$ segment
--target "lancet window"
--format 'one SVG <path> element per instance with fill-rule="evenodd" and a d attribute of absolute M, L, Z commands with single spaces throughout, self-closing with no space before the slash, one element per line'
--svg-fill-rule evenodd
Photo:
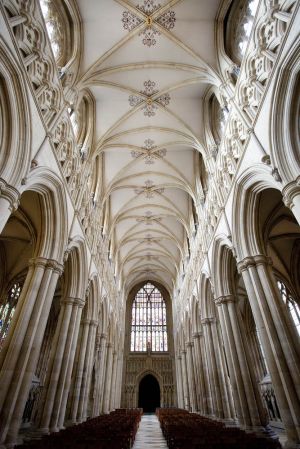
<path fill-rule="evenodd" d="M 64 28 L 63 23 L 58 12 L 55 7 L 52 0 L 40 0 L 40 4 L 42 12 L 45 22 L 47 31 L 50 41 L 53 53 L 56 61 L 58 62 L 61 57 L 62 57 L 64 41 L 63 32 Z"/>
<path fill-rule="evenodd" d="M 282 299 L 286 307 L 292 318 L 297 330 L 299 335 L 300 335 L 300 308 L 299 306 L 291 294 L 286 286 L 281 280 L 277 280 L 277 285 L 279 289 L 281 296 Z"/>
<path fill-rule="evenodd" d="M 226 27 L 226 49 L 231 59 L 239 66 L 240 66 L 247 47 L 248 42 L 251 32 L 259 0 L 241 0 L 233 2 L 233 3 L 229 11 Z"/>
<path fill-rule="evenodd" d="M 167 325 L 166 312 L 166 305 L 163 297 L 160 291 L 148 281 L 137 293 L 133 302 L 132 310 L 131 333 L 131 351 L 147 352 L 146 351 L 160 352 L 168 350 Z"/>
<path fill-rule="evenodd" d="M 14 282 L 10 288 L 7 295 L 2 303 L 0 303 L 0 351 L 4 341 L 7 335 L 12 318 L 15 311 L 18 299 L 20 295 L 22 286 L 19 282 Z"/>

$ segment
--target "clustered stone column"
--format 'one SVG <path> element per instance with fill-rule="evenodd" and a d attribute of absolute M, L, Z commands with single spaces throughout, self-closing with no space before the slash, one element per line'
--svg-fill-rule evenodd
<path fill-rule="evenodd" d="M 67 373 L 70 375 L 73 365 L 75 353 L 72 350 L 72 342 L 77 341 L 82 310 L 84 305 L 84 300 L 80 298 L 69 298 L 62 299 L 60 313 L 49 360 L 47 375 L 40 408 L 39 428 L 42 433 L 54 432 L 59 430 L 59 421 L 62 403 L 68 394 L 68 387 L 69 383 L 67 377 Z"/>
<path fill-rule="evenodd" d="M 189 410 L 190 408 L 189 390 L 188 388 L 187 369 L 186 355 L 186 351 L 184 350 L 182 350 L 182 356 L 181 361 L 182 371 L 183 387 L 184 407 L 185 409 Z"/>
<path fill-rule="evenodd" d="M 178 403 L 178 407 L 180 408 L 184 408 L 183 386 L 182 371 L 181 360 L 182 358 L 179 354 L 176 358 L 176 371 L 177 383 Z"/>
<path fill-rule="evenodd" d="M 237 265 L 242 274 L 251 307 L 263 347 L 272 382 L 281 413 L 282 420 L 285 427 L 290 445 L 297 444 L 300 437 L 300 351 L 299 338 L 282 303 L 273 273 L 270 261 L 266 256 L 259 255 L 246 258 Z"/>
<path fill-rule="evenodd" d="M 80 423 L 86 420 L 87 416 L 88 395 L 90 386 L 93 364 L 95 346 L 96 332 L 97 322 L 93 320 L 85 320 L 86 324 L 88 327 L 88 336 L 86 344 L 84 351 L 84 361 L 82 373 L 81 387 L 79 391 L 77 413 L 76 422 Z M 74 416 L 74 412 L 72 409 L 72 419 Z"/>
<path fill-rule="evenodd" d="M 108 413 L 110 409 L 110 396 L 111 394 L 112 376 L 113 352 L 112 344 L 108 342 L 106 346 L 107 350 L 106 368 L 105 375 L 105 379 L 103 391 L 103 411 L 104 413 Z"/>
<path fill-rule="evenodd" d="M 216 318 L 212 317 L 201 320 L 203 330 L 193 334 L 193 342 L 186 342 L 186 350 L 181 350 L 180 354 L 177 358 L 177 365 L 179 406 L 194 411 L 200 411 L 202 415 L 213 416 L 223 420 L 232 422 L 235 416 L 231 390 L 229 380 L 226 376 L 226 365 L 225 358 L 222 351 L 221 336 Z"/>
<path fill-rule="evenodd" d="M 212 397 L 213 413 L 216 417 L 221 418 L 229 418 L 230 416 L 228 412 L 228 404 L 224 403 L 224 399 L 225 393 L 224 394 L 225 386 L 223 380 L 221 376 L 220 364 L 217 358 L 217 353 L 219 345 L 219 341 L 213 341 L 217 339 L 216 338 L 215 331 L 213 334 L 213 328 L 215 324 L 215 318 L 206 318 L 201 321 L 204 330 L 205 340 L 207 347 L 208 357 L 207 357 L 209 377 L 211 380 L 211 387 Z"/>
<path fill-rule="evenodd" d="M 194 345 L 194 357 L 196 369 L 196 393 L 197 397 L 198 409 L 202 414 L 208 414 L 205 393 L 205 385 L 203 365 L 201 354 L 200 339 L 200 333 L 193 333 Z"/>
<path fill-rule="evenodd" d="M 244 339 L 245 334 L 236 306 L 234 295 L 228 295 L 217 299 L 216 303 L 219 307 L 219 314 L 222 330 L 229 369 L 234 397 L 239 423 L 245 427 L 258 428 L 265 427 L 267 423 L 266 414 L 262 403 L 262 399 L 259 391 L 248 347 Z"/>
<path fill-rule="evenodd" d="M 24 406 L 26 402 L 40 351 L 53 296 L 59 276 L 62 271 L 62 266 L 58 261 L 38 257 L 30 261 L 28 274 L 19 299 L 12 324 L 0 355 L 0 406 L 1 412 L 0 435 L 0 443 L 5 443 L 9 447 L 10 443 L 14 445 L 21 422 Z"/>
<path fill-rule="evenodd" d="M 194 367 L 192 349 L 193 345 L 191 341 L 186 344 L 187 350 L 187 366 L 188 370 L 187 371 L 189 388 L 188 388 L 190 395 L 190 407 L 193 412 L 197 410 L 196 401 L 196 390 L 195 386 Z"/>
<path fill-rule="evenodd" d="M 100 336 L 100 340 L 99 349 L 96 355 L 96 369 L 97 375 L 95 391 L 95 396 L 93 406 L 93 416 L 98 416 L 103 410 L 103 389 L 105 369 L 106 359 L 106 342 L 107 336 L 103 332 Z"/>

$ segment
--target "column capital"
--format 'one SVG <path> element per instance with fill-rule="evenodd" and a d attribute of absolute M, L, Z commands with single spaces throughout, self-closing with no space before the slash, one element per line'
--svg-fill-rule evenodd
<path fill-rule="evenodd" d="M 221 296 L 218 298 L 214 299 L 216 306 L 222 306 L 220 305 L 231 303 L 235 303 L 236 301 L 236 299 L 234 295 L 232 294 L 229 295 Z"/>
<path fill-rule="evenodd" d="M 91 322 L 91 320 L 87 318 L 86 318 L 82 320 L 82 324 L 89 325 Z"/>
<path fill-rule="evenodd" d="M 56 260 L 54 259 L 48 259 L 44 257 L 37 257 L 29 260 L 29 266 L 33 266 L 34 267 L 38 266 L 43 267 L 46 269 L 51 269 L 59 274 L 62 274 L 63 270 L 63 265 Z"/>
<path fill-rule="evenodd" d="M 79 308 L 83 308 L 85 304 L 85 302 L 82 298 L 70 297 L 66 297 L 68 298 L 63 298 L 61 302 L 63 303 L 61 304 L 75 305 L 79 307 Z"/>
<path fill-rule="evenodd" d="M 181 349 L 181 353 L 184 355 L 186 355 L 186 351 L 187 352 L 184 348 L 182 351 Z"/>
<path fill-rule="evenodd" d="M 262 254 L 257 254 L 259 255 L 245 257 L 244 259 L 239 262 L 238 263 L 238 270 L 241 272 L 247 270 L 248 268 L 260 265 L 272 265 L 272 261 L 270 257 L 267 256 Z"/>
<path fill-rule="evenodd" d="M 90 321 L 90 325 L 94 327 L 97 327 L 98 325 L 98 321 L 97 320 L 91 319 Z"/>
<path fill-rule="evenodd" d="M 296 180 L 289 183 L 283 188 L 282 193 L 283 198 L 282 198 L 285 205 L 287 208 L 292 209 L 294 205 L 294 197 L 300 195 L 300 175 Z"/>
<path fill-rule="evenodd" d="M 210 325 L 215 322 L 216 322 L 216 319 L 213 317 L 208 317 L 210 318 L 205 318 L 201 320 L 201 324 L 204 325 Z"/>
<path fill-rule="evenodd" d="M 18 208 L 21 195 L 19 191 L 14 187 L 10 185 L 2 178 L 0 178 L 0 196 L 4 198 L 10 203 L 10 207 L 9 208 L 11 212 L 14 212 Z"/>
<path fill-rule="evenodd" d="M 188 348 L 192 348 L 194 346 L 193 342 L 190 341 L 186 343 L 186 347 Z"/>
<path fill-rule="evenodd" d="M 103 333 L 100 334 L 100 339 L 104 340 L 107 339 L 107 334 Z"/>
<path fill-rule="evenodd" d="M 112 348 L 112 345 L 109 341 L 106 345 L 106 347 L 109 348 L 107 349 Z"/>
<path fill-rule="evenodd" d="M 200 336 L 201 332 L 200 331 L 198 332 L 196 332 L 192 334 L 193 339 L 195 340 L 199 338 L 200 338 L 201 334 Z"/>

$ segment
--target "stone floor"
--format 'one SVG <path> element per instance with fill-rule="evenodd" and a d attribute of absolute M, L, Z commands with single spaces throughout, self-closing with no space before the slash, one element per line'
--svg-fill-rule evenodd
<path fill-rule="evenodd" d="M 163 449 L 168 448 L 166 441 L 162 433 L 159 422 L 155 414 L 143 414 L 136 437 L 135 442 L 132 449 Z"/>

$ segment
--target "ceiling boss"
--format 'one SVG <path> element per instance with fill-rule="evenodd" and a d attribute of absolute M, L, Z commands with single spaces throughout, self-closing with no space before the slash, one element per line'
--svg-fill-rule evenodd
<path fill-rule="evenodd" d="M 122 18 L 123 28 L 129 32 L 133 30 L 144 22 L 145 27 L 143 29 L 139 34 L 142 38 L 142 42 L 145 46 L 149 47 L 156 45 L 157 41 L 156 38 L 161 34 L 158 28 L 161 26 L 168 30 L 170 30 L 174 28 L 176 20 L 176 16 L 174 11 L 170 10 L 164 13 L 160 14 L 161 4 L 157 3 L 156 0 L 144 0 L 143 5 L 136 5 L 137 11 L 137 15 L 127 10 L 123 12 Z M 140 10 L 141 14 L 138 14 Z M 158 25 L 158 27 L 154 25 Z"/>

